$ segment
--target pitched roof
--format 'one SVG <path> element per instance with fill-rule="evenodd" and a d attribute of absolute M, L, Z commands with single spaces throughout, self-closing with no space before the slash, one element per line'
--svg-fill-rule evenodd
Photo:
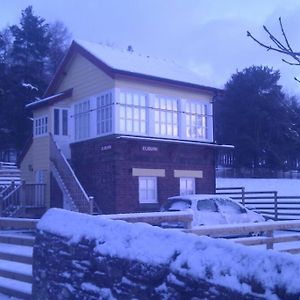
<path fill-rule="evenodd" d="M 78 52 L 93 63 L 103 71 L 113 78 L 118 75 L 124 75 L 146 79 L 158 80 L 163 82 L 187 87 L 198 88 L 213 92 L 217 92 L 221 89 L 204 84 L 204 79 L 186 67 L 181 66 L 172 61 L 160 59 L 153 57 L 140 55 L 136 53 L 107 46 L 100 44 L 79 40 L 77 40 L 72 42 L 71 46 L 68 52 L 44 95 L 45 97 L 50 96 L 60 79 L 65 67 L 68 63 L 75 52 Z"/>
<path fill-rule="evenodd" d="M 115 71 L 123 71 L 137 74 L 146 75 L 158 78 L 171 80 L 200 85 L 203 84 L 204 79 L 188 68 L 180 65 L 171 60 L 161 59 L 150 56 L 146 56 L 125 50 L 123 50 L 100 44 L 79 40 L 74 41 L 108 66 Z"/>

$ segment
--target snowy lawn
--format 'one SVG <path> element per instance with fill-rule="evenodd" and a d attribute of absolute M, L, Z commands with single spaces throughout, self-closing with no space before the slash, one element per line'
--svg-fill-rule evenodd
<path fill-rule="evenodd" d="M 300 179 L 269 179 L 247 178 L 217 178 L 216 183 L 217 187 L 245 187 L 247 191 L 278 191 L 278 195 L 283 196 L 290 196 L 294 195 L 296 196 L 300 196 Z"/>

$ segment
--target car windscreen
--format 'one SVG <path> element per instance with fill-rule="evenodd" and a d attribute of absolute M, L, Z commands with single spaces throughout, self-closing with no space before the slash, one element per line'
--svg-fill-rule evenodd
<path fill-rule="evenodd" d="M 221 198 L 216 199 L 216 201 L 219 208 L 219 210 L 225 213 L 230 213 L 241 214 L 246 212 L 246 210 L 242 207 L 240 206 L 236 203 L 230 200 Z"/>
<path fill-rule="evenodd" d="M 191 201 L 187 200 L 179 199 L 172 199 L 168 201 L 164 207 L 164 210 L 169 211 L 179 211 L 186 210 L 191 208 Z"/>
<path fill-rule="evenodd" d="M 200 211 L 217 212 L 218 212 L 218 209 L 214 201 L 214 199 L 202 199 L 204 200 L 199 200 L 197 203 L 197 209 Z"/>

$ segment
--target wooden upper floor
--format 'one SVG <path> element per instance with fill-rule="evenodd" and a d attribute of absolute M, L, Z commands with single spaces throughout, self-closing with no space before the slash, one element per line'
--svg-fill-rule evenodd
<path fill-rule="evenodd" d="M 71 143 L 113 134 L 196 141 L 213 143 L 214 139 L 213 134 L 213 98 L 220 90 L 198 84 L 195 75 L 191 72 L 172 63 L 140 56 L 134 53 L 124 52 L 105 46 L 84 42 L 73 42 L 69 51 L 49 86 L 43 98 L 28 105 L 33 111 L 33 139 L 42 137 L 52 133 L 56 142 L 63 148 Z"/>

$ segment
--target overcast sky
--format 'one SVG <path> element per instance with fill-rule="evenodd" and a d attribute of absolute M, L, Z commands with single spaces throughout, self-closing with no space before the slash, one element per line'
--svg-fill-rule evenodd
<path fill-rule="evenodd" d="M 292 44 L 296 50 L 300 51 L 300 0 L 253 0 L 249 1 L 239 0 L 30 0 L 0 0 L 1 7 L 0 14 L 0 29 L 19 22 L 21 11 L 29 5 L 33 5 L 35 13 L 50 22 L 58 20 L 62 21 L 72 33 L 74 39 L 80 39 L 98 42 L 110 43 L 123 48 L 131 44 L 135 52 L 170 59 L 188 66 L 203 76 L 204 84 L 208 82 L 212 85 L 222 87 L 235 71 L 253 65 L 266 65 L 280 70 L 282 75 L 281 83 L 289 94 L 300 94 L 300 84 L 295 82 L 293 76 L 300 76 L 300 67 L 286 65 L 282 62 L 279 54 L 268 52 L 255 44 L 251 39 L 246 37 L 247 29 L 260 40 L 267 41 L 262 28 L 264 24 L 273 31 L 279 33 L 278 17 L 282 17 L 286 30 Z"/>

